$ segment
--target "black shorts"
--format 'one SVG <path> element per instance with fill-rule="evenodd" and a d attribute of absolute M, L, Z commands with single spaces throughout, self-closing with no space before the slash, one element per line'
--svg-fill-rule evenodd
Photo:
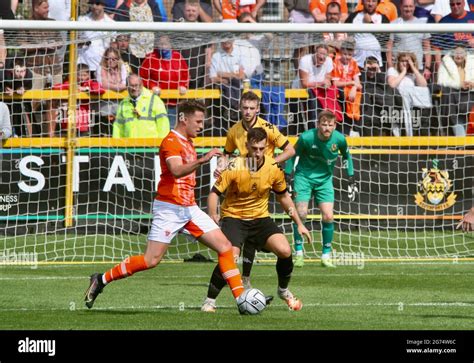
<path fill-rule="evenodd" d="M 257 251 L 262 250 L 267 241 L 268 238 L 274 234 L 283 233 L 282 231 L 270 217 L 262 218 L 251 220 L 244 220 L 228 217 L 222 219 L 221 229 L 224 234 L 229 240 L 233 246 L 241 249 L 244 243 L 248 243 L 253 245 Z"/>

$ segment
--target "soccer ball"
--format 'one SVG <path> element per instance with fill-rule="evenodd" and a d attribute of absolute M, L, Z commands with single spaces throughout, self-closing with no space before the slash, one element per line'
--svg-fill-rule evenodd
<path fill-rule="evenodd" d="M 240 314 L 253 315 L 258 314 L 265 309 L 266 305 L 266 299 L 264 294 L 258 289 L 253 288 L 251 289 L 244 290 L 242 294 L 238 297 L 237 301 L 238 307 Z"/>

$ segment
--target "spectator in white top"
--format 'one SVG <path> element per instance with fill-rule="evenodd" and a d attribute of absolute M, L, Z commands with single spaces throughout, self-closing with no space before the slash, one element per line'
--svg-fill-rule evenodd
<path fill-rule="evenodd" d="M 387 43 L 387 68 L 393 67 L 393 59 L 397 57 L 397 52 L 413 52 L 416 56 L 419 69 L 424 75 L 425 79 L 429 80 L 431 76 L 431 63 L 432 59 L 431 55 L 430 34 L 426 33 L 390 33 L 390 39 Z M 401 0 L 401 16 L 392 22 L 395 24 L 422 24 L 426 23 L 427 18 L 420 19 L 414 16 L 415 8 L 415 0 Z"/>
<path fill-rule="evenodd" d="M 321 87 L 325 88 L 331 86 L 331 73 L 333 69 L 333 63 L 330 57 L 328 57 L 328 46 L 321 44 L 316 46 L 315 53 L 306 55 L 301 58 L 299 64 L 299 73 L 300 83 L 303 88 L 312 88 Z"/>
<path fill-rule="evenodd" d="M 92 30 L 80 32 L 79 39 L 81 41 L 79 44 L 78 64 L 83 63 L 88 65 L 91 73 L 95 75 L 95 73 L 99 67 L 103 55 L 106 49 L 110 47 L 111 39 L 115 37 L 115 33 L 111 32 Z M 88 0 L 91 7 L 90 12 L 84 16 L 80 16 L 78 20 L 84 22 L 115 22 L 104 12 L 105 0 Z"/>
<path fill-rule="evenodd" d="M 0 139 L 4 140 L 10 138 L 12 135 L 12 129 L 9 110 L 7 106 L 4 102 L 0 102 Z"/>
<path fill-rule="evenodd" d="M 450 0 L 435 0 L 435 2 L 431 11 L 431 14 L 436 22 L 439 22 L 442 18 L 451 13 Z M 464 8 L 465 11 L 470 11 L 468 1 L 465 1 Z"/>
<path fill-rule="evenodd" d="M 461 47 L 457 47 L 442 58 L 438 73 L 438 78 L 437 82 L 442 91 L 441 108 L 441 116 L 443 119 L 443 124 L 451 127 L 453 135 L 458 136 L 466 136 L 466 126 L 468 117 L 474 104 L 474 54 L 468 54 L 465 48 Z"/>
<path fill-rule="evenodd" d="M 367 57 L 375 57 L 378 61 L 380 67 L 383 67 L 381 48 L 379 41 L 376 36 L 370 33 L 356 33 L 354 39 L 356 43 L 356 47 L 354 55 L 359 67 L 364 67 L 364 64 Z M 363 10 L 358 12 L 351 13 L 344 23 L 362 24 L 364 23 L 373 24 L 390 23 L 389 19 L 384 15 L 375 11 L 380 0 L 362 0 Z"/>
<path fill-rule="evenodd" d="M 245 78 L 251 80 L 251 83 L 259 83 L 263 78 L 263 74 L 264 70 L 261 61 L 261 54 L 259 49 L 262 45 L 262 43 L 268 44 L 268 39 L 264 36 L 253 36 L 249 35 L 244 37 L 248 39 L 238 39 L 234 41 L 234 47 L 237 48 L 241 56 L 242 63 L 243 69 L 244 67 Z M 255 82 L 252 82 L 254 78 Z M 258 87 L 257 85 L 252 87 Z"/>
<path fill-rule="evenodd" d="M 211 60 L 210 75 L 211 82 L 218 85 L 221 89 L 222 99 L 222 111 L 225 111 L 222 118 L 227 119 L 238 120 L 239 116 L 239 104 L 242 81 L 245 77 L 244 63 L 239 48 L 234 47 L 234 42 L 230 40 L 221 43 L 221 49 L 214 53 Z"/>
<path fill-rule="evenodd" d="M 302 88 L 311 89 L 310 94 L 314 96 L 308 100 L 307 109 L 308 113 L 307 118 L 310 123 L 316 120 L 317 118 L 317 104 L 316 93 L 312 90 L 319 88 L 328 89 L 331 85 L 331 73 L 333 69 L 333 64 L 332 60 L 328 55 L 328 46 L 325 44 L 320 44 L 316 46 L 314 54 L 307 54 L 300 59 L 298 72 L 300 81 L 296 80 L 292 84 L 294 88 Z M 327 105 L 321 105 L 324 109 Z M 307 128 L 311 128 L 309 123 Z"/>

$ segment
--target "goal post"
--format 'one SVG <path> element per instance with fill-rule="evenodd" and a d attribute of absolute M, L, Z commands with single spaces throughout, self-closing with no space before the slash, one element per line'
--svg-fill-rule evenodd
<path fill-rule="evenodd" d="M 206 50 L 217 52 L 222 41 L 233 40 L 247 59 L 249 67 L 259 65 L 248 77 L 251 82 L 250 88 L 262 97 L 261 115 L 281 130 L 294 145 L 299 134 L 314 126 L 315 116 L 321 108 L 314 96 L 314 90 L 297 85 L 299 51 L 312 52 L 324 39 L 325 33 L 372 34 L 380 43 L 380 51 L 386 54 L 387 42 L 393 34 L 431 33 L 437 49 L 430 50 L 433 56 L 450 54 L 452 50 L 444 37 L 435 35 L 473 32 L 470 24 L 406 24 L 402 25 L 302 24 L 273 24 L 103 23 L 0 20 L 8 52 L 9 76 L 4 76 L 2 100 L 9 107 L 16 136 L 4 141 L 1 151 L 0 214 L 0 257 L 34 251 L 43 262 L 101 262 L 116 261 L 143 251 L 151 218 L 151 206 L 161 171 L 158 156 L 161 139 L 112 139 L 113 111 L 128 92 L 108 89 L 99 95 L 77 88 L 55 88 L 52 80 L 43 88 L 26 87 L 18 93 L 13 78 L 16 69 L 41 70 L 31 57 L 44 56 L 40 49 L 65 47 L 68 51 L 62 63 L 61 81 L 76 84 L 75 62 L 67 68 L 63 62 L 76 59 L 86 31 L 95 31 L 89 41 L 106 41 L 116 48 L 117 35 L 153 31 L 156 38 L 162 35 L 168 36 L 172 49 L 186 55 L 191 84 L 183 95 L 176 89 L 162 89 L 160 96 L 169 108 L 184 99 L 201 99 L 208 109 L 203 135 L 194 141 L 198 153 L 205 153 L 213 147 L 224 148 L 226 131 L 234 124 L 231 112 L 244 88 L 244 81 L 239 86 L 237 96 L 231 93 L 229 103 L 223 103 L 223 89 L 210 85 L 209 69 L 197 61 L 206 57 Z M 347 178 L 342 161 L 338 161 L 334 174 L 336 231 L 333 246 L 338 252 L 363 253 L 366 258 L 381 259 L 474 257 L 474 239 L 473 234 L 464 234 L 454 229 L 462 215 L 473 203 L 474 169 L 474 136 L 453 137 L 449 122 L 461 116 L 474 125 L 469 100 L 454 113 L 443 114 L 442 89 L 431 87 L 438 82 L 433 75 L 429 84 L 430 107 L 408 109 L 417 136 L 406 136 L 403 105 L 396 103 L 397 93 L 386 84 L 374 87 L 370 97 L 362 97 L 360 102 L 361 126 L 360 135 L 348 137 L 360 194 L 354 203 L 347 200 Z M 213 257 L 209 250 L 185 236 L 179 236 L 166 255 L 166 260 L 183 260 L 197 253 Z M 214 180 L 213 173 L 216 163 L 212 162 L 199 170 L 196 191 L 198 205 L 205 211 L 207 196 Z M 313 231 L 314 245 L 304 245 L 307 258 L 319 258 L 321 249 L 319 210 L 311 202 L 307 225 Z M 292 242 L 291 221 L 271 197 L 270 207 L 272 215 Z M 338 97 L 333 100 L 342 113 L 341 124 L 348 123 L 342 90 L 338 90 Z M 60 43 L 42 39 L 45 31 L 64 34 Z M 90 129 L 87 133 L 76 128 L 77 124 L 86 120 Z M 400 124 L 401 136 L 393 136 L 393 123 Z M 55 127 L 52 131 L 44 125 L 54 116 Z M 273 257 L 259 252 L 258 259 L 266 260 Z M 385 54 L 381 70 L 388 71 Z M 368 111 L 377 122 L 365 124 L 369 118 Z M 24 29 L 37 31 L 37 38 L 31 31 L 25 36 Z"/>

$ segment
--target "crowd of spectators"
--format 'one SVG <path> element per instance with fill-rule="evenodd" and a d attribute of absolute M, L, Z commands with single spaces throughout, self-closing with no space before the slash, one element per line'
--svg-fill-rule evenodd
<path fill-rule="evenodd" d="M 319 111 L 329 108 L 337 115 L 339 130 L 351 137 L 381 135 L 405 136 L 428 135 L 466 135 L 474 118 L 474 33 L 429 34 L 425 33 L 393 33 L 388 36 L 369 33 L 323 33 L 316 40 L 291 44 L 295 77 L 284 85 L 289 88 L 308 89 L 309 99 L 288 100 L 290 113 L 295 112 L 294 124 L 277 123 L 286 132 L 295 134 L 313 126 Z M 128 102 L 133 105 L 127 80 L 131 79 L 140 87 L 140 94 L 154 102 L 166 90 L 176 90 L 180 97 L 195 89 L 216 88 L 220 90 L 221 100 L 209 102 L 212 118 L 209 124 L 211 135 L 221 135 L 239 119 L 239 101 L 242 93 L 246 88 L 260 89 L 266 96 L 277 90 L 267 81 L 261 52 L 275 35 L 244 35 L 239 38 L 205 42 L 196 35 L 195 42 L 183 47 L 167 35 L 150 32 L 119 33 L 91 30 L 78 32 L 77 89 L 90 95 L 90 99 L 78 101 L 76 112 L 77 134 L 109 136 L 123 134 L 114 131 L 122 101 L 95 97 L 107 91 L 120 92 L 128 90 Z M 27 90 L 62 90 L 71 87 L 66 72 L 69 59 L 65 32 L 24 30 L 19 37 L 21 43 L 9 48 L 9 40 L 0 30 L 0 80 L 5 102 L 9 109 L 13 136 L 59 136 L 64 132 L 68 119 L 67 103 L 53 99 L 20 99 Z M 340 23 L 365 24 L 417 24 L 421 27 L 426 23 L 474 23 L 474 0 L 360 0 L 353 8 L 344 0 L 285 0 L 289 21 L 297 23 Z M 169 15 L 162 0 L 88 0 L 88 10 L 76 20 L 82 22 L 161 22 L 166 21 L 189 22 L 258 22 L 267 0 L 175 0 Z M 71 6 L 68 0 L 31 0 L 30 18 L 37 21 L 52 20 L 68 20 Z M 166 97 L 163 102 L 169 128 L 175 125 L 177 99 Z M 18 7 L 18 0 L 2 1 L 0 18 L 13 19 Z M 261 112 L 268 117 L 272 103 L 286 101 L 270 97 L 263 103 Z M 134 116 L 145 118 L 135 106 L 130 108 Z M 127 122 L 122 113 L 122 124 Z"/>

